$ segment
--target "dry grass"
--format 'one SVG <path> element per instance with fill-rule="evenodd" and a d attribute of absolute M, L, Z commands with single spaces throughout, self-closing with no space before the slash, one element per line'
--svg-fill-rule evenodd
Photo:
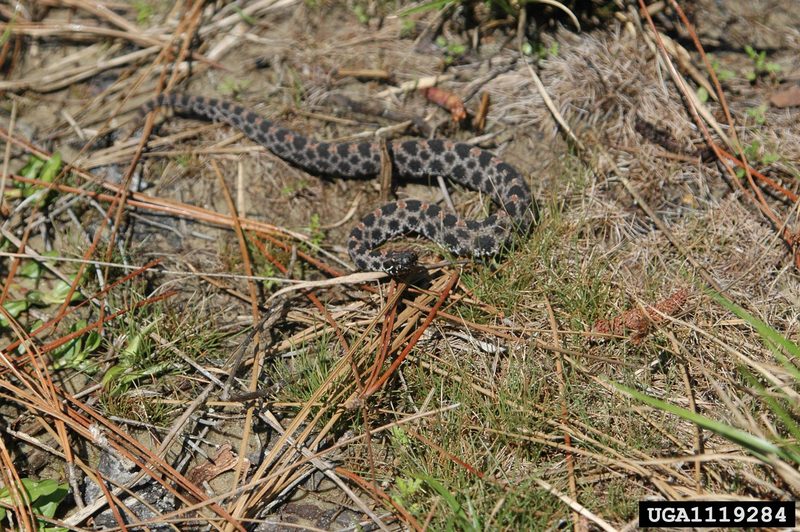
<path fill-rule="evenodd" d="M 279 0 L 224 5 L 137 3 L 108 10 L 80 0 L 69 0 L 37 13 L 0 11 L 8 30 L 0 41 L 5 145 L 2 175 L 0 421 L 1 482 L 13 495 L 0 498 L 11 526 L 33 529 L 39 521 L 74 529 L 155 525 L 223 529 L 298 527 L 325 529 L 553 529 L 621 529 L 636 526 L 637 500 L 711 498 L 797 499 L 798 397 L 796 208 L 800 131 L 796 108 L 762 106 L 778 83 L 792 83 L 800 66 L 797 31 L 773 18 L 778 45 L 769 56 L 781 69 L 746 80 L 756 66 L 745 53 L 723 52 L 710 59 L 722 81 L 720 92 L 699 51 L 680 52 L 693 35 L 673 9 L 657 14 L 660 35 L 632 7 L 584 34 L 561 29 L 543 34 L 538 65 L 544 91 L 537 91 L 527 60 L 514 48 L 514 20 L 489 22 L 489 12 L 478 12 L 479 29 L 466 27 L 458 10 L 398 17 L 389 2 L 320 3 Z M 330 139 L 428 133 L 484 144 L 528 175 L 543 212 L 540 226 L 487 265 L 458 262 L 422 240 L 413 243 L 430 266 L 426 275 L 396 282 L 374 274 L 351 274 L 343 244 L 350 226 L 386 193 L 376 183 L 318 179 L 288 165 L 227 127 L 171 117 L 155 130 L 135 118 L 135 108 L 161 90 L 177 90 L 237 99 L 299 131 Z M 490 95 L 486 131 L 469 131 L 417 92 L 396 88 L 435 78 L 473 113 L 483 93 Z M 480 217 L 486 202 L 469 191 L 451 190 L 459 212 Z M 399 187 L 398 196 L 443 200 L 439 187 L 416 184 Z M 49 518 L 36 492 L 55 485 L 63 501 Z M 378 107 L 384 115 L 350 112 L 340 96 Z M 750 440 L 724 434 L 699 416 L 745 431 Z M 748 311 L 737 314 L 709 295 L 712 288 Z M 57 151 L 69 165 L 33 168 L 34 157 L 48 162 Z M 699 85 L 713 93 L 705 105 L 692 96 Z M 20 479 L 39 482 L 23 502 Z M 569 130 L 559 127 L 545 100 L 549 98 Z M 701 25 L 700 41 L 724 38 Z M 428 43 L 426 27 L 436 29 L 445 41 Z M 746 21 L 752 6 L 732 4 Z M 478 38 L 479 50 L 457 47 Z M 778 446 L 780 452 L 764 452 L 760 442 Z"/>

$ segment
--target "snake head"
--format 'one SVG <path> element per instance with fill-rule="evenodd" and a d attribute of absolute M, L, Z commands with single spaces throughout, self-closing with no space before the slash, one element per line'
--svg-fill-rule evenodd
<path fill-rule="evenodd" d="M 399 277 L 408 273 L 416 264 L 419 256 L 413 251 L 399 251 L 387 254 L 382 269 L 393 277 Z"/>

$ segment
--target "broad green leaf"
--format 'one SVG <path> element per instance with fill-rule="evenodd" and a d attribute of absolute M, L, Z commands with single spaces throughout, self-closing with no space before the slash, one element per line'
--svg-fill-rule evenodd
<path fill-rule="evenodd" d="M 29 302 L 26 300 L 18 300 L 14 301 L 6 301 L 3 305 L 3 307 L 12 318 L 17 318 L 21 313 L 29 308 Z M 6 319 L 4 314 L 0 314 L 0 326 L 9 328 L 10 324 Z"/>
<path fill-rule="evenodd" d="M 65 281 L 58 279 L 51 290 L 42 294 L 42 302 L 49 304 L 62 304 L 65 300 L 70 291 L 71 285 Z M 71 302 L 81 301 L 83 297 L 78 290 L 75 290 L 72 295 Z"/>
<path fill-rule="evenodd" d="M 51 183 L 61 170 L 62 162 L 61 154 L 59 152 L 55 152 L 50 159 L 46 161 L 39 175 L 39 179 L 44 182 Z"/>
<path fill-rule="evenodd" d="M 32 179 L 36 179 L 38 176 L 42 167 L 44 166 L 44 161 L 37 157 L 31 156 L 26 164 L 20 169 L 19 174 L 26 178 Z"/>
<path fill-rule="evenodd" d="M 102 339 L 96 331 L 89 331 L 50 352 L 53 360 L 53 369 L 60 369 L 69 367 L 81 370 L 88 370 L 91 365 L 84 363 L 90 354 L 100 346 Z M 87 326 L 87 320 L 80 320 L 70 327 L 70 332 L 74 332 L 82 329 Z"/>
<path fill-rule="evenodd" d="M 40 277 L 42 271 L 42 267 L 39 262 L 32 260 L 30 261 L 25 261 L 20 267 L 18 271 L 19 276 L 28 278 L 37 279 Z"/>
<path fill-rule="evenodd" d="M 120 375 L 126 370 L 126 367 L 118 364 L 109 368 L 103 376 L 101 382 L 102 386 L 106 387 Z"/>
<path fill-rule="evenodd" d="M 68 493 L 69 488 L 67 484 L 60 484 L 54 480 L 48 479 L 38 481 L 28 478 L 23 478 L 21 481 L 22 487 L 26 493 L 33 509 L 39 515 L 49 518 L 54 518 L 58 504 L 65 498 Z M 8 488 L 3 488 L 0 492 L 0 501 L 10 504 L 13 504 Z M 6 514 L 6 510 L 0 507 L 0 520 L 4 519 Z M 40 530 L 45 529 L 45 523 L 40 522 Z M 52 528 L 52 530 L 58 530 L 58 528 Z"/>

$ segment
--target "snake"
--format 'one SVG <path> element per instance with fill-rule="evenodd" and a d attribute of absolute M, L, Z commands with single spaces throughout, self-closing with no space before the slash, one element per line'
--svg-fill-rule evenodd
<path fill-rule="evenodd" d="M 230 125 L 278 157 L 311 174 L 347 178 L 369 178 L 380 174 L 384 145 L 392 166 L 392 175 L 400 180 L 413 180 L 441 176 L 488 195 L 498 208 L 482 220 L 468 219 L 447 212 L 437 204 L 415 199 L 401 199 L 387 203 L 367 214 L 351 230 L 347 245 L 349 256 L 359 271 L 384 271 L 394 277 L 405 275 L 417 266 L 418 254 L 411 250 L 389 250 L 381 248 L 382 244 L 399 235 L 416 233 L 438 244 L 457 256 L 470 256 L 477 259 L 498 255 L 514 234 L 526 234 L 538 219 L 537 204 L 524 177 L 516 168 L 485 150 L 466 143 L 443 139 L 394 140 L 386 142 L 327 142 L 314 139 L 284 127 L 234 102 L 217 98 L 178 93 L 162 93 L 139 108 L 142 115 L 160 108 L 170 108 L 177 114 Z"/>

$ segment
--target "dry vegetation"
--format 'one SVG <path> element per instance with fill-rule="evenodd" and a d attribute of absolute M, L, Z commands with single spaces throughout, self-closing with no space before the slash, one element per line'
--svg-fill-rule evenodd
<path fill-rule="evenodd" d="M 234 3 L 50 0 L 0 5 L 2 121 L 0 368 L 0 528 L 281 530 L 286 529 L 630 529 L 636 526 L 637 500 L 711 498 L 790 500 L 800 497 L 800 375 L 797 193 L 800 188 L 800 8 L 794 0 L 689 2 L 691 26 L 674 2 L 655 3 L 647 14 L 634 2 L 569 4 L 583 29 L 561 10 L 532 3 L 526 12 L 503 12 L 503 2 L 457 2 L 434 10 L 431 2 L 267 0 Z M 343 244 L 353 223 L 392 194 L 445 203 L 436 180 L 389 189 L 376 181 L 325 180 L 292 167 L 228 127 L 177 117 L 137 117 L 138 107 L 163 90 L 232 98 L 296 130 L 326 139 L 432 136 L 460 139 L 486 147 L 525 172 L 540 203 L 541 223 L 501 256 L 481 264 L 457 259 L 421 239 L 390 244 L 419 249 L 427 272 L 404 280 L 352 272 Z M 448 185 L 458 212 L 480 217 L 490 205 L 475 193 Z M 450 107 L 462 101 L 469 116 L 457 123 L 431 99 Z M 485 94 L 485 128 L 472 123 Z"/>

